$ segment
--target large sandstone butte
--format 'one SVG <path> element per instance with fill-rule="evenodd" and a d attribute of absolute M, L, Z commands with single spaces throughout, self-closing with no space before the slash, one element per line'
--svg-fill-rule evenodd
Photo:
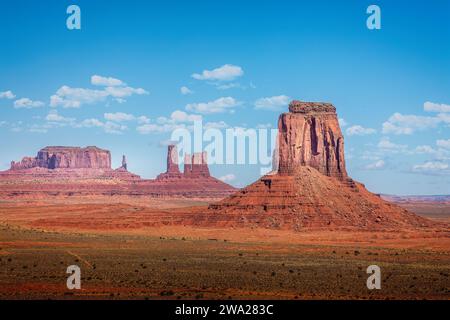
<path fill-rule="evenodd" d="M 207 164 L 206 153 L 195 153 L 192 157 L 188 155 L 189 160 L 185 164 L 185 171 L 181 173 L 178 166 L 178 155 L 176 146 L 172 145 L 168 147 L 167 162 L 167 170 L 155 179 L 144 179 L 128 171 L 128 164 L 125 156 L 122 157 L 122 166 L 116 169 L 111 169 L 111 155 L 109 151 L 94 147 L 47 147 L 40 150 L 36 157 L 25 157 L 19 162 L 12 162 L 9 170 L 0 172 L 0 198 L 44 198 L 50 196 L 96 196 L 100 195 L 109 196 L 119 195 L 132 196 L 167 197 L 188 198 L 200 198 L 214 200 L 221 199 L 235 192 L 235 188 L 211 176 Z"/>
<path fill-rule="evenodd" d="M 211 204 L 206 212 L 198 217 L 195 223 L 202 224 L 228 226 L 249 226 L 301 230 L 315 228 L 321 229 L 350 228 L 371 230 L 376 229 L 389 229 L 430 227 L 435 224 L 393 204 L 386 202 L 377 195 L 370 193 L 364 186 L 348 177 L 345 169 L 344 150 L 344 139 L 340 129 L 335 107 L 328 103 L 318 103 L 294 101 L 289 104 L 289 112 L 280 115 L 278 125 L 278 148 L 274 162 L 278 167 L 270 174 L 264 176 L 259 180 L 218 203 Z"/>
<path fill-rule="evenodd" d="M 340 129 L 335 107 L 328 103 L 319 103 L 294 101 L 289 104 L 289 113 L 283 113 L 279 118 L 278 152 L 279 156 L 278 167 L 279 174 L 291 174 L 300 166 L 309 166 L 314 168 L 324 175 L 345 179 L 348 176 L 345 168 L 344 151 L 344 139 Z"/>

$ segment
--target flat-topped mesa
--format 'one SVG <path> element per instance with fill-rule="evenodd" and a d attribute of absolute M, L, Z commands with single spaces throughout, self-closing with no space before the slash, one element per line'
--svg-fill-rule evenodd
<path fill-rule="evenodd" d="M 297 100 L 293 100 L 289 105 L 289 112 L 294 113 L 300 113 L 304 114 L 315 113 L 329 113 L 336 114 L 336 109 L 331 103 L 319 102 L 305 102 Z"/>
<path fill-rule="evenodd" d="M 49 169 L 83 169 L 87 168 L 92 169 L 111 169 L 111 155 L 109 151 L 98 148 L 94 146 L 90 146 L 85 148 L 74 147 L 50 146 L 44 148 L 39 151 L 36 157 L 25 157 L 19 162 L 11 161 L 11 170 L 20 170 L 33 168 L 37 167 Z"/>
<path fill-rule="evenodd" d="M 290 112 L 281 114 L 278 123 L 278 172 L 281 174 L 293 174 L 298 166 L 309 166 L 314 168 L 323 174 L 343 180 L 347 180 L 347 173 L 345 168 L 344 149 L 344 139 L 339 124 L 336 112 L 336 108 L 330 103 L 309 102 L 303 102 L 295 100 L 290 103 L 289 108 Z"/>

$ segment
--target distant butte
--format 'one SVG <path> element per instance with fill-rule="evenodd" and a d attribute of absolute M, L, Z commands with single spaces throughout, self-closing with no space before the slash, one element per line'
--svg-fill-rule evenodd
<path fill-rule="evenodd" d="M 122 166 L 114 170 L 111 166 L 111 156 L 110 151 L 91 146 L 83 148 L 77 147 L 50 146 L 39 150 L 35 157 L 25 157 L 19 162 L 11 161 L 11 168 L 6 171 L 0 172 L 0 195 L 8 197 L 17 197 L 31 195 L 42 196 L 55 195 L 59 196 L 86 195 L 116 195 L 193 198 L 221 199 L 233 193 L 237 189 L 209 175 L 206 153 L 195 153 L 185 165 L 185 170 L 182 174 L 178 167 L 178 153 L 175 145 L 169 145 L 167 159 L 167 170 L 155 179 L 144 179 L 128 171 L 128 166 L 125 154 L 122 158 Z"/>

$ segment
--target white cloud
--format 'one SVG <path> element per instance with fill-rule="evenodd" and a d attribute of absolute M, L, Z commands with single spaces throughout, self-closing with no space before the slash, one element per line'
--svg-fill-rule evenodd
<path fill-rule="evenodd" d="M 255 101 L 255 109 L 260 110 L 280 111 L 282 108 L 288 105 L 290 99 L 288 96 L 284 95 L 278 95 L 280 96 L 276 96 L 261 98 Z"/>
<path fill-rule="evenodd" d="M 178 110 L 175 111 L 171 113 L 170 120 L 171 120 L 176 123 L 185 122 L 189 122 L 198 121 L 202 120 L 202 116 L 198 115 L 188 114 L 186 112 Z"/>
<path fill-rule="evenodd" d="M 436 145 L 443 148 L 448 149 L 450 150 L 450 139 L 446 140 L 438 140 L 436 141 Z"/>
<path fill-rule="evenodd" d="M 138 124 L 139 123 L 143 124 L 148 123 L 150 122 L 150 118 L 149 118 L 145 116 L 141 116 L 137 117 Z"/>
<path fill-rule="evenodd" d="M 104 113 L 104 118 L 107 120 L 117 122 L 130 121 L 135 120 L 135 116 L 134 115 L 121 112 L 118 112 L 114 113 Z"/>
<path fill-rule="evenodd" d="M 387 134 L 393 133 L 398 135 L 403 134 L 409 135 L 418 130 L 422 130 L 435 127 L 443 120 L 435 117 L 429 117 L 413 115 L 403 115 L 399 113 L 394 113 L 387 121 L 383 123 L 382 133 Z"/>
<path fill-rule="evenodd" d="M 221 129 L 228 128 L 229 126 L 228 124 L 223 121 L 218 121 L 220 122 L 208 122 L 204 125 L 204 129 L 206 130 L 211 128 L 212 129 Z"/>
<path fill-rule="evenodd" d="M 51 122 L 72 122 L 76 120 L 73 118 L 67 118 L 62 116 L 58 114 L 57 110 L 51 110 L 46 117 L 45 120 Z"/>
<path fill-rule="evenodd" d="M 226 182 L 230 182 L 235 180 L 236 178 L 237 177 L 233 174 L 227 174 L 219 178 L 221 181 Z"/>
<path fill-rule="evenodd" d="M 424 103 L 424 110 L 430 112 L 441 112 L 443 113 L 450 112 L 450 105 L 445 104 L 441 104 L 430 102 L 429 103 L 428 101 Z"/>
<path fill-rule="evenodd" d="M 27 109 L 40 107 L 44 106 L 44 103 L 40 101 L 34 101 L 28 98 L 22 98 L 15 101 L 14 102 L 14 108 L 27 108 Z"/>
<path fill-rule="evenodd" d="M 407 150 L 407 145 L 396 144 L 390 141 L 390 139 L 386 137 L 383 137 L 378 144 L 378 148 L 385 150 L 389 150 L 398 152 Z"/>
<path fill-rule="evenodd" d="M 238 88 L 245 89 L 245 87 L 238 83 L 228 83 L 226 84 L 218 84 L 216 85 L 217 89 L 222 90 L 226 90 L 234 88 Z"/>
<path fill-rule="evenodd" d="M 183 85 L 180 89 L 181 94 L 186 95 L 191 94 L 194 92 L 188 88 L 189 87 L 184 86 Z"/>
<path fill-rule="evenodd" d="M 235 79 L 243 75 L 244 73 L 241 67 L 229 64 L 226 64 L 222 66 L 212 70 L 205 70 L 200 74 L 196 73 L 192 74 L 192 78 L 199 80 L 225 81 L 230 81 Z"/>
<path fill-rule="evenodd" d="M 134 95 L 144 95 L 149 93 L 141 88 L 135 88 L 128 86 L 122 81 L 118 79 L 103 77 L 97 75 L 91 76 L 91 83 L 95 85 L 106 86 L 102 89 L 72 88 L 65 85 L 58 89 L 55 95 L 50 96 L 50 106 L 54 107 L 61 106 L 65 108 L 78 108 L 84 104 L 92 104 L 104 101 L 109 97 L 119 103 L 122 103 L 126 101 L 124 98 Z"/>
<path fill-rule="evenodd" d="M 344 120 L 346 119 L 340 118 L 338 120 L 340 127 L 345 127 L 349 124 Z"/>
<path fill-rule="evenodd" d="M 14 99 L 16 97 L 13 93 L 12 91 L 8 90 L 9 91 L 0 92 L 0 99 L 4 98 L 7 99 Z"/>
<path fill-rule="evenodd" d="M 427 174 L 448 174 L 450 173 L 449 169 L 449 165 L 447 163 L 434 161 L 429 161 L 422 164 L 416 165 L 413 166 L 412 171 L 415 172 Z"/>
<path fill-rule="evenodd" d="M 137 127 L 136 130 L 141 134 L 161 133 L 170 132 L 176 129 L 177 128 L 182 128 L 186 126 L 182 125 L 164 124 L 163 125 L 157 124 L 156 124 L 144 124 L 142 125 Z"/>
<path fill-rule="evenodd" d="M 94 118 L 89 118 L 91 119 L 86 119 L 81 122 L 80 124 L 76 125 L 76 127 L 87 127 L 89 128 L 94 127 L 98 127 L 103 129 L 106 133 L 115 134 L 122 134 L 127 128 L 127 126 L 111 122 L 110 121 L 104 122 Z"/>
<path fill-rule="evenodd" d="M 366 166 L 365 168 L 369 170 L 373 170 L 380 169 L 384 168 L 385 164 L 384 160 L 379 160 Z"/>
<path fill-rule="evenodd" d="M 65 108 L 79 108 L 83 104 L 93 104 L 99 102 L 104 101 L 108 95 L 107 91 L 79 88 L 72 88 L 67 86 L 63 86 L 57 90 L 56 94 L 50 97 L 50 106 L 53 107 L 61 106 Z"/>
<path fill-rule="evenodd" d="M 186 110 L 203 114 L 222 113 L 226 112 L 242 104 L 231 97 L 222 97 L 213 101 L 204 103 L 194 103 L 185 105 Z"/>
<path fill-rule="evenodd" d="M 103 122 L 99 120 L 94 118 L 89 118 L 91 119 L 86 119 L 81 122 L 80 126 L 85 127 L 101 127 L 103 126 Z"/>
<path fill-rule="evenodd" d="M 130 96 L 134 94 L 140 95 L 144 95 L 149 94 L 147 91 L 141 88 L 133 88 L 128 86 L 126 87 L 106 87 L 104 90 L 112 97 L 120 99 L 119 102 L 123 103 L 124 101 L 122 98 Z"/>
<path fill-rule="evenodd" d="M 365 128 L 359 125 L 355 125 L 346 129 L 346 134 L 350 136 L 355 135 L 368 135 L 376 133 L 376 130 L 371 128 Z"/>
<path fill-rule="evenodd" d="M 431 146 L 427 145 L 420 145 L 422 146 L 417 146 L 415 149 L 415 153 L 424 154 L 431 154 L 436 153 L 436 149 L 435 151 Z"/>
<path fill-rule="evenodd" d="M 149 123 L 149 121 L 137 127 L 136 129 L 140 134 L 161 133 L 170 132 L 176 129 L 183 128 L 191 128 L 194 121 L 202 121 L 202 115 L 197 115 L 189 114 L 183 111 L 177 110 L 171 113 L 170 118 L 164 117 L 158 117 L 156 121 L 158 123 Z"/>
<path fill-rule="evenodd" d="M 117 86 L 121 86 L 126 85 L 124 82 L 118 79 L 110 77 L 105 77 L 97 75 L 93 75 L 92 77 L 91 75 L 91 84 L 98 86 L 106 86 L 110 87 Z"/>
<path fill-rule="evenodd" d="M 109 121 L 116 122 L 136 121 L 140 124 L 143 124 L 150 123 L 150 118 L 147 118 L 149 117 L 143 115 L 139 116 L 135 116 L 135 115 L 122 112 L 117 112 L 115 113 L 104 113 L 104 118 Z"/>
<path fill-rule="evenodd" d="M 438 120 L 447 124 L 450 126 L 450 114 L 445 113 L 441 113 L 437 115 L 437 118 Z"/>

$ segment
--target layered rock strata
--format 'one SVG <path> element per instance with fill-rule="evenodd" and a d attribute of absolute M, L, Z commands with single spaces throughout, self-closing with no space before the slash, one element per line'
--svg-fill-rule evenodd
<path fill-rule="evenodd" d="M 282 229 L 293 229 L 299 231 L 306 229 L 328 229 L 345 228 L 371 230 L 380 229 L 419 228 L 434 226 L 435 222 L 420 217 L 382 199 L 378 196 L 369 192 L 364 185 L 354 181 L 346 174 L 344 154 L 344 138 L 340 129 L 335 107 L 328 103 L 321 103 L 293 101 L 289 106 L 289 112 L 281 114 L 279 118 L 278 149 L 275 153 L 274 164 L 279 166 L 269 175 L 265 175 L 257 181 L 220 202 L 212 204 L 197 220 L 199 224 L 227 226 L 246 226 Z"/>

